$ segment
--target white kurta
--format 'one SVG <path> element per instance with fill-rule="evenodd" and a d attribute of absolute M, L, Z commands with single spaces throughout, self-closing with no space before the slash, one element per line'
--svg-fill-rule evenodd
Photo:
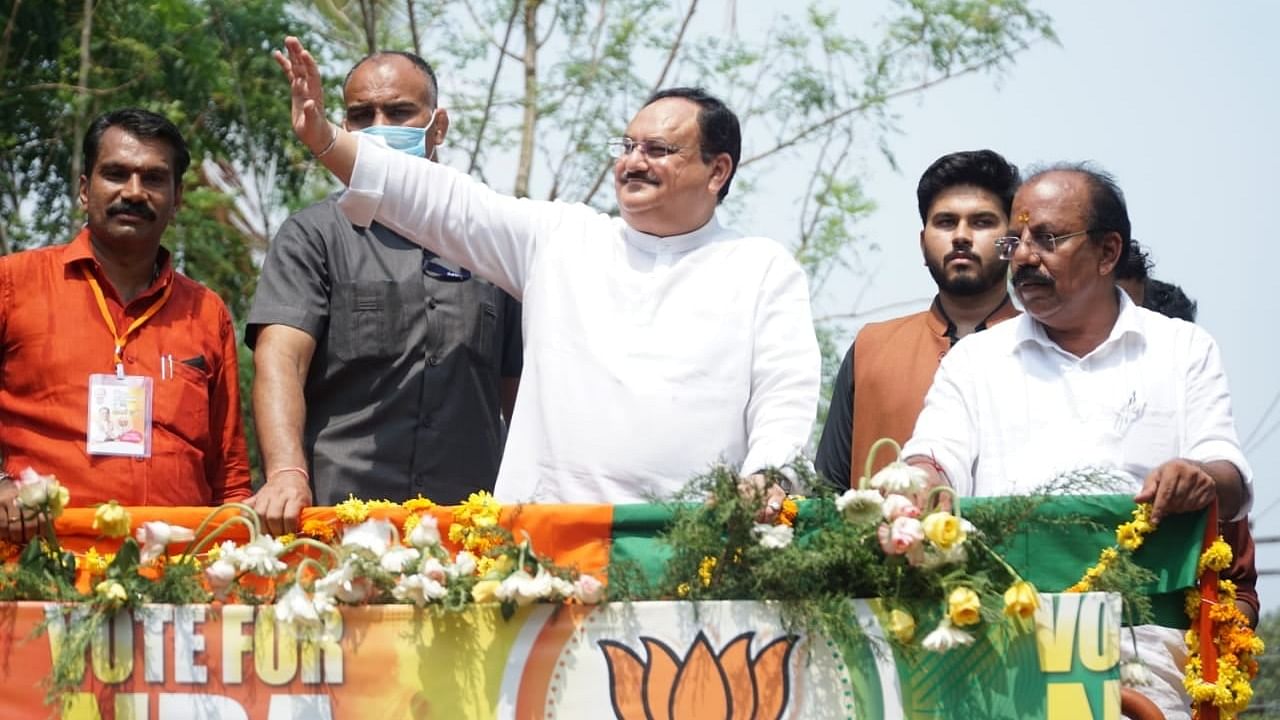
<path fill-rule="evenodd" d="M 943 359 L 903 455 L 932 455 L 945 470 L 959 495 L 982 496 L 1025 494 L 1037 489 L 1060 473 L 1089 466 L 1123 471 L 1135 493 L 1149 472 L 1170 459 L 1185 458 L 1204 462 L 1224 459 L 1235 464 L 1244 479 L 1248 495 L 1239 516 L 1246 514 L 1252 500 L 1252 473 L 1241 451 L 1232 415 L 1230 396 L 1218 349 L 1210 335 L 1199 327 L 1136 306 L 1120 291 L 1120 314 L 1107 340 L 1081 359 L 1058 347 L 1029 314 L 965 338 Z"/>
<path fill-rule="evenodd" d="M 622 221 L 585 206 L 501 196 L 457 170 L 390 151 L 361 137 L 358 158 L 342 207 L 354 224 L 380 223 L 498 285 L 523 302 L 524 372 L 494 495 L 505 502 L 620 503 L 666 498 L 719 460 L 745 473 L 790 462 L 805 445 L 814 419 L 820 383 L 820 356 L 813 328 L 806 278 L 785 247 L 765 237 L 744 237 L 714 220 L 690 234 L 661 238 L 636 231 Z"/>

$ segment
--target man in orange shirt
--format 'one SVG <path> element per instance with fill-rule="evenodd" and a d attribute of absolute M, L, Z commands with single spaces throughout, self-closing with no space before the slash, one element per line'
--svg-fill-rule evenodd
<path fill-rule="evenodd" d="M 928 310 L 863 327 L 844 358 L 834 385 L 830 407 L 814 463 L 821 477 L 838 490 L 855 485 L 863 472 L 871 444 L 885 436 L 902 444 L 907 442 L 942 357 L 962 338 L 1016 315 L 1005 285 L 1007 262 L 1000 259 L 994 242 L 1007 233 L 1010 206 L 1019 182 L 1018 169 L 992 150 L 954 152 L 937 159 L 922 175 L 916 192 L 922 224 L 919 239 L 924 260 L 939 290 Z M 893 459 L 887 451 L 876 457 L 873 472 Z"/>
<path fill-rule="evenodd" d="M 181 133 L 165 118 L 143 110 L 122 109 L 95 118 L 84 139 L 79 198 L 87 217 L 86 226 L 69 244 L 27 251 L 0 259 L 0 443 L 6 472 L 16 473 L 27 467 L 56 476 L 71 492 L 71 505 L 88 506 L 114 499 L 126 505 L 208 505 L 250 496 L 248 461 L 240 412 L 235 337 L 230 315 L 223 302 L 208 289 L 173 270 L 170 253 L 159 244 L 182 199 L 181 178 L 191 160 Z M 9 538 L 31 533 L 15 508 L 13 486 L 5 482 L 0 498 Z"/>

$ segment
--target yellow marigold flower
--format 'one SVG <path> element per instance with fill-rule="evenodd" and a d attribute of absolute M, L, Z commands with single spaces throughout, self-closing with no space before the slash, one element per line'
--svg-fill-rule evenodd
<path fill-rule="evenodd" d="M 448 537 L 451 542 L 457 543 L 461 543 L 470 531 L 466 526 L 458 522 L 454 522 L 449 526 Z"/>
<path fill-rule="evenodd" d="M 1219 585 L 1220 599 L 1224 601 L 1234 602 L 1237 592 L 1237 587 L 1235 583 L 1228 579 L 1219 579 Z"/>
<path fill-rule="evenodd" d="M 495 524 L 500 514 L 501 506 L 489 492 L 479 491 L 469 495 L 466 501 L 460 505 L 455 514 L 459 519 L 477 526 L 489 526 Z"/>
<path fill-rule="evenodd" d="M 1220 535 L 1202 554 L 1199 561 L 1198 572 L 1203 573 L 1207 568 L 1219 572 L 1229 567 L 1232 559 L 1232 550 Z"/>
<path fill-rule="evenodd" d="M 1133 523 L 1125 523 L 1117 527 L 1116 534 L 1117 543 L 1126 550 L 1134 551 L 1140 547 L 1144 539 Z"/>
<path fill-rule="evenodd" d="M 120 604 L 126 602 L 128 599 L 127 591 L 121 583 L 117 581 L 101 581 L 95 588 L 95 593 L 102 597 L 110 604 Z"/>
<path fill-rule="evenodd" d="M 798 514 L 798 503 L 789 497 L 783 500 L 781 509 L 777 518 L 777 524 L 793 527 Z"/>
<path fill-rule="evenodd" d="M 889 621 L 889 632 L 900 644 L 908 644 L 913 638 L 916 630 L 916 623 L 913 616 L 909 613 L 900 609 L 895 608 L 890 612 Z"/>
<path fill-rule="evenodd" d="M 1100 563 L 1105 564 L 1109 564 L 1115 561 L 1118 556 L 1118 551 L 1113 547 L 1107 547 L 1100 554 Z"/>
<path fill-rule="evenodd" d="M 334 509 L 336 517 L 342 522 L 349 525 L 358 524 L 367 519 L 370 510 L 364 501 L 357 499 L 351 494 L 348 499 L 336 505 Z"/>
<path fill-rule="evenodd" d="M 1067 593 L 1079 593 L 1088 592 L 1090 589 L 1090 584 L 1083 580 L 1069 587 L 1064 591 Z"/>
<path fill-rule="evenodd" d="M 298 537 L 293 533 L 287 533 L 277 537 L 276 540 L 282 545 L 287 546 L 291 543 L 295 541 Z"/>
<path fill-rule="evenodd" d="M 979 596 L 971 588 L 962 586 L 952 590 L 948 597 L 948 614 L 953 624 L 961 627 L 977 624 L 981 619 L 981 602 Z"/>
<path fill-rule="evenodd" d="M 300 529 L 300 534 L 327 542 L 332 541 L 335 537 L 335 532 L 331 524 L 323 520 L 316 518 L 310 518 L 303 522 Z"/>
<path fill-rule="evenodd" d="M 385 499 L 377 499 L 366 501 L 365 505 L 368 510 L 377 510 L 398 509 L 401 504 Z"/>
<path fill-rule="evenodd" d="M 506 576 L 514 570 L 514 561 L 509 555 L 502 555 L 497 557 L 480 557 L 477 561 L 477 575 L 481 577 L 495 576 L 501 578 Z"/>
<path fill-rule="evenodd" d="M 78 559 L 80 567 L 92 575 L 99 575 L 106 571 L 108 564 L 105 557 L 96 550 L 96 547 L 90 547 L 83 557 Z"/>
<path fill-rule="evenodd" d="M 129 534 L 131 527 L 131 518 L 127 510 L 118 504 L 114 499 L 106 503 L 99 505 L 95 511 L 92 527 L 106 537 L 118 538 Z"/>
<path fill-rule="evenodd" d="M 407 515 L 402 526 L 402 539 L 406 539 L 421 522 L 421 515 L 416 513 L 411 513 Z"/>
<path fill-rule="evenodd" d="M 1187 616 L 1193 620 L 1198 617 L 1201 600 L 1198 590 L 1192 589 L 1186 591 L 1184 598 L 1184 611 Z"/>
<path fill-rule="evenodd" d="M 405 501 L 402 505 L 404 509 L 412 513 L 418 513 L 430 510 L 436 507 L 436 503 L 431 500 L 418 495 L 417 497 Z"/>
<path fill-rule="evenodd" d="M 922 521 L 922 525 L 925 536 L 936 546 L 943 550 L 948 550 L 966 540 L 966 534 L 959 519 L 949 512 L 939 511 L 928 514 Z"/>
<path fill-rule="evenodd" d="M 676 592 L 677 596 L 682 598 L 686 597 L 690 594 L 691 588 L 688 583 L 681 583 L 676 587 Z"/>
<path fill-rule="evenodd" d="M 698 571 L 698 575 L 703 586 L 705 587 L 711 584 L 714 570 L 717 564 L 717 558 L 713 556 L 705 556 L 700 563 Z"/>
<path fill-rule="evenodd" d="M 1011 585 L 1006 591 L 1004 595 L 1005 606 L 1004 611 L 1007 615 L 1019 617 L 1023 619 L 1029 619 L 1033 617 L 1039 606 L 1038 595 L 1034 586 L 1028 582 L 1021 580 Z"/>

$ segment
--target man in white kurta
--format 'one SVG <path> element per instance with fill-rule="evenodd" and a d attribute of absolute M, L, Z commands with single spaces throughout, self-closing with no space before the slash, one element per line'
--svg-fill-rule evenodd
<path fill-rule="evenodd" d="M 736 168 L 740 145 L 736 118 L 719 101 L 695 90 L 658 95 L 638 113 L 616 145 L 615 181 L 622 218 L 614 218 L 583 205 L 517 199 L 496 193 L 457 170 L 411 158 L 333 128 L 305 102 L 320 100 L 306 85 L 314 71 L 302 47 L 291 45 L 289 59 L 280 58 L 293 83 L 296 131 L 323 162 L 350 186 L 341 205 L 354 224 L 376 221 L 498 285 L 524 303 L 524 374 L 494 494 L 503 502 L 633 502 L 669 497 L 694 476 L 723 461 L 746 476 L 791 462 L 806 443 L 814 417 L 820 381 L 820 363 L 804 273 L 785 248 L 768 238 L 744 236 L 719 224 L 714 212 Z"/>
<path fill-rule="evenodd" d="M 1013 288 L 1027 311 L 1023 316 L 961 341 L 943 360 L 903 455 L 941 481 L 939 468 L 961 495 L 994 496 L 1032 493 L 1062 472 L 1091 466 L 1109 469 L 1129 480 L 1136 501 L 1153 503 L 1153 519 L 1205 507 L 1216 498 L 1223 520 L 1244 517 L 1252 500 L 1251 473 L 1237 440 L 1225 374 L 1214 340 L 1198 326 L 1136 307 L 1114 284 L 1114 270 L 1128 250 L 1130 225 L 1122 194 L 1108 175 L 1080 166 L 1065 166 L 1035 174 L 1015 194 L 1009 237 L 1001 240 L 1011 264 Z M 1140 625 L 1134 631 L 1141 658 L 1155 677 L 1152 685 L 1141 689 L 1170 718 L 1190 718 L 1189 699 L 1181 687 L 1186 648 L 1179 629 Z M 1122 658 L 1131 658 L 1133 643 L 1121 644 Z"/>

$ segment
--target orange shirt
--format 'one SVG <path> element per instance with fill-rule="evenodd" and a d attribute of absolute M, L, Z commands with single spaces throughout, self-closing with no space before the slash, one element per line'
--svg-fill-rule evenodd
<path fill-rule="evenodd" d="M 247 498 L 251 493 L 247 452 L 241 416 L 235 334 L 228 309 L 211 290 L 172 270 L 167 250 L 160 249 L 160 272 L 149 288 L 125 306 L 95 259 L 86 228 L 70 244 L 27 251 L 0 258 L 0 443 L 5 469 L 14 474 L 29 466 L 41 473 L 55 475 L 70 490 L 72 506 L 87 506 L 114 499 L 125 505 L 203 506 Z M 173 285 L 172 295 L 158 312 L 130 335 L 123 352 L 124 373 L 153 379 L 151 458 L 87 455 L 89 375 L 114 373 L 114 340 L 82 269 L 87 268 L 99 282 L 116 327 L 123 331 Z M 161 372 L 161 356 L 173 356 L 173 376 Z"/>

